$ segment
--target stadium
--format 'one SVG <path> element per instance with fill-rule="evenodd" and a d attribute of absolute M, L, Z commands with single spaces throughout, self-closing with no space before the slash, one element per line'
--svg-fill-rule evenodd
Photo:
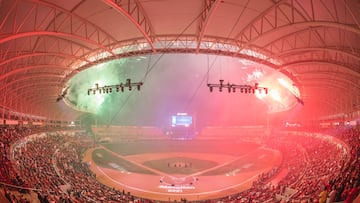
<path fill-rule="evenodd" d="M 360 202 L 360 12 L 360 2 L 355 0 L 95 0 L 0 0 L 0 203 L 56 203 L 111 202 L 154 203 L 177 202 L 210 203 L 274 203 L 288 202 L 305 203 Z"/>

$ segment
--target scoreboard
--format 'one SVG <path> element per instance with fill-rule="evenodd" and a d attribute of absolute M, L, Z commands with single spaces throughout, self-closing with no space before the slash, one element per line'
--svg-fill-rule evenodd
<path fill-rule="evenodd" d="M 188 115 L 185 113 L 178 113 L 178 114 L 171 117 L 171 124 L 173 127 L 178 126 L 183 126 L 188 127 L 192 125 L 193 121 L 193 120 L 192 116 Z"/>

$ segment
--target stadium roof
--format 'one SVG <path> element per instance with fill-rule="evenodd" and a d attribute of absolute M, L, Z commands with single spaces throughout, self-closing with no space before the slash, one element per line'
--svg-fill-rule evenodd
<path fill-rule="evenodd" d="M 63 90 L 66 82 L 75 74 L 97 63 L 121 57 L 142 55 L 154 53 L 206 53 L 240 57 L 264 64 L 290 77 L 299 89 L 305 106 L 316 106 L 316 112 L 310 107 L 307 114 L 319 117 L 330 116 L 359 111 L 360 106 L 360 3 L 356 0 L 179 0 L 23 0 L 0 0 L 0 105 L 3 110 L 54 118 L 74 118 L 78 113 L 55 102 Z"/>

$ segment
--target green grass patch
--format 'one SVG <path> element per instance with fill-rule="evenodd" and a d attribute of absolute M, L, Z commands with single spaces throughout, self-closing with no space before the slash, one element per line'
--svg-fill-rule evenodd
<path fill-rule="evenodd" d="M 105 168 L 109 168 L 117 170 L 121 172 L 127 172 L 145 174 L 155 174 L 153 172 L 132 163 L 126 160 L 116 156 L 103 149 L 95 149 L 92 154 L 92 158 L 96 164 L 100 166 Z"/>
<path fill-rule="evenodd" d="M 214 167 L 218 165 L 218 163 L 212 161 L 206 160 L 202 160 L 193 158 L 183 157 L 173 157 L 169 158 L 156 160 L 153 160 L 144 162 L 144 165 L 162 172 L 164 173 L 171 174 L 180 174 L 189 175 L 195 173 Z"/>

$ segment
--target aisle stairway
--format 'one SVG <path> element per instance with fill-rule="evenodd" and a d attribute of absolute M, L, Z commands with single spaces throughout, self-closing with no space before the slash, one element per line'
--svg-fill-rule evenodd
<path fill-rule="evenodd" d="M 5 194 L 4 187 L 3 189 L 0 185 L 0 202 L 3 203 L 10 203 L 5 196 Z"/>

